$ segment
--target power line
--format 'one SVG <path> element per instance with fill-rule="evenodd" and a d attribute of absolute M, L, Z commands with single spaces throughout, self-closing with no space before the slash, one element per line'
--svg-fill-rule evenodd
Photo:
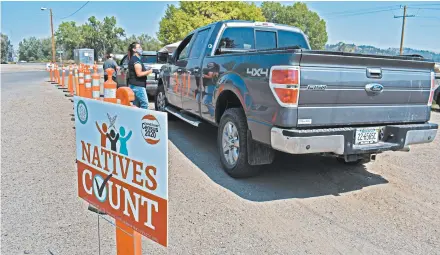
<path fill-rule="evenodd" d="M 436 16 L 417 16 L 415 17 L 420 18 L 435 19 L 439 19 L 440 21 L 440 17 Z"/>
<path fill-rule="evenodd" d="M 328 17 L 329 18 L 345 17 L 356 16 L 360 15 L 376 13 L 383 12 L 391 11 L 400 9 L 400 7 L 398 8 L 393 8 L 381 10 L 371 11 L 365 12 L 361 12 L 355 13 L 344 15 L 339 15 Z"/>
<path fill-rule="evenodd" d="M 411 4 L 406 6 L 409 6 L 407 7 L 422 6 L 440 6 L 440 4 Z"/>
<path fill-rule="evenodd" d="M 416 7 L 418 8 L 414 7 L 407 7 L 411 9 L 426 10 L 440 10 L 440 8 L 420 8 Z"/>
<path fill-rule="evenodd" d="M 322 15 L 342 14 L 350 14 L 354 12 L 355 13 L 359 12 L 363 10 L 364 11 L 372 11 L 382 9 L 395 7 L 399 7 L 401 5 L 392 5 L 390 6 L 386 6 L 378 8 L 378 7 L 363 9 L 362 9 L 347 11 L 330 12 L 328 13 L 319 13 Z"/>
<path fill-rule="evenodd" d="M 70 15 L 63 18 L 61 18 L 61 20 L 64 19 L 66 19 L 72 16 L 82 9 L 84 7 L 90 2 L 88 1 L 77 10 Z"/>

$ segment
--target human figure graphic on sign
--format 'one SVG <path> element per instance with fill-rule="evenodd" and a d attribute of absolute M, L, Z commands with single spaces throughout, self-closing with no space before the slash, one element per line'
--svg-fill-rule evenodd
<path fill-rule="evenodd" d="M 105 123 L 102 124 L 102 130 L 99 126 L 97 121 L 96 123 L 96 126 L 101 136 L 101 147 L 106 147 L 107 133 L 107 124 Z"/>
<path fill-rule="evenodd" d="M 120 137 L 119 135 L 120 148 L 119 153 L 124 155 L 128 156 L 127 141 L 131 138 L 132 132 L 133 131 L 129 131 L 129 132 L 125 137 L 125 132 L 126 132 L 125 128 L 121 126 L 119 130 Z"/>
<path fill-rule="evenodd" d="M 119 134 L 116 134 L 113 128 L 110 132 L 110 134 L 107 133 L 106 135 L 109 140 L 110 140 L 111 146 L 111 150 L 117 152 L 116 146 L 117 142 L 119 139 Z"/>

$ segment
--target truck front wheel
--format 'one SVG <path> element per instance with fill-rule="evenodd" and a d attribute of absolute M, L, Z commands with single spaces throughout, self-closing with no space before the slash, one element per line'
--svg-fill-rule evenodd
<path fill-rule="evenodd" d="M 162 85 L 160 85 L 157 90 L 155 97 L 155 109 L 156 111 L 160 111 L 165 112 L 165 108 L 167 104 L 164 88 L 164 86 Z"/>
<path fill-rule="evenodd" d="M 244 111 L 240 108 L 229 108 L 223 114 L 220 121 L 218 131 L 217 143 L 220 155 L 221 162 L 228 175 L 235 178 L 242 178 L 254 176 L 259 172 L 258 166 L 253 166 L 249 165 L 247 155 L 247 123 Z"/>

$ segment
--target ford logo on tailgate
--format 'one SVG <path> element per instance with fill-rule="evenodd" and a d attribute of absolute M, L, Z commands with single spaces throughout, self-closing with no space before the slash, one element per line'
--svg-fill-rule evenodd
<path fill-rule="evenodd" d="M 384 88 L 383 85 L 375 83 L 371 83 L 373 84 L 367 84 L 365 87 L 366 92 L 369 93 L 378 94 L 382 92 Z"/>

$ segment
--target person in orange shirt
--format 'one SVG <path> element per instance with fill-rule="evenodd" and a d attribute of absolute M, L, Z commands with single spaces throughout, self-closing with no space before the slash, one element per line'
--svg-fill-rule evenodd
<path fill-rule="evenodd" d="M 107 127 L 106 123 L 103 123 L 102 126 L 102 130 L 99 126 L 97 121 L 96 123 L 96 126 L 98 130 L 101 135 L 101 147 L 106 147 L 107 133 Z"/>

